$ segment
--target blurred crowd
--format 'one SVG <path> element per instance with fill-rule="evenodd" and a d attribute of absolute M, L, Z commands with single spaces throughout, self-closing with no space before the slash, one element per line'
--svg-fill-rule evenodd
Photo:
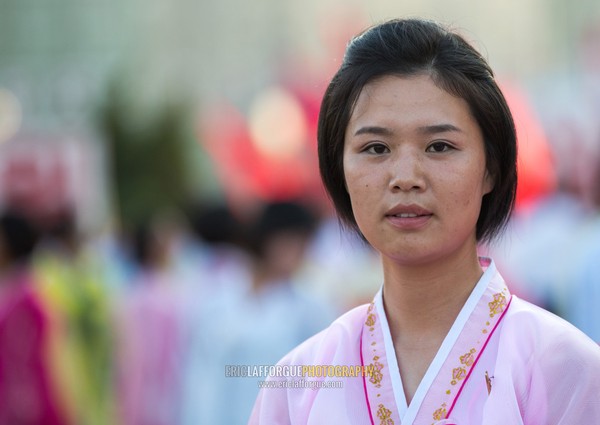
<path fill-rule="evenodd" d="M 142 224 L 119 240 L 83 241 L 71 214 L 65 213 L 44 224 L 20 210 L 5 210 L 0 217 L 0 424 L 155 424 L 242 423 L 246 421 L 258 390 L 257 377 L 226 377 L 225 366 L 274 364 L 291 348 L 327 326 L 338 313 L 367 299 L 351 286 L 377 281 L 375 258 L 362 243 L 344 234 L 335 221 L 320 219 L 318 213 L 306 203 L 287 201 L 266 203 L 248 213 L 251 217 L 238 217 L 224 204 L 205 204 L 180 217 L 166 214 Z M 347 285 L 344 296 L 333 299 L 334 284 Z"/>

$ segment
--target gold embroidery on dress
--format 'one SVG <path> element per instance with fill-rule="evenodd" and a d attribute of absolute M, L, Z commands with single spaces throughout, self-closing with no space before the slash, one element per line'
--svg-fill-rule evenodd
<path fill-rule="evenodd" d="M 433 419 L 436 420 L 440 420 L 445 419 L 447 413 L 446 404 L 447 403 L 443 403 L 442 406 L 433 413 Z"/>
<path fill-rule="evenodd" d="M 490 317 L 493 317 L 492 318 L 497 314 L 501 314 L 504 310 L 507 304 L 506 298 L 502 293 L 498 293 L 493 296 L 494 300 L 488 303 L 490 310 Z"/>
<path fill-rule="evenodd" d="M 454 385 L 459 381 L 460 381 L 466 377 L 467 373 L 464 367 L 458 367 L 453 369 L 452 376 L 453 380 L 451 382 L 452 385 Z"/>
<path fill-rule="evenodd" d="M 383 375 L 381 371 L 382 370 L 384 366 L 382 363 L 378 362 L 379 358 L 379 356 L 375 356 L 374 359 L 374 363 L 370 364 L 372 372 L 371 376 L 369 380 L 376 388 L 380 388 L 381 386 L 381 381 L 383 377 Z"/>
<path fill-rule="evenodd" d="M 379 404 L 377 413 L 377 417 L 381 420 L 380 425 L 394 425 L 394 421 L 391 418 L 391 414 L 392 414 L 391 410 L 386 408 L 383 404 Z"/>
<path fill-rule="evenodd" d="M 366 325 L 371 328 L 370 331 L 373 331 L 373 327 L 375 324 L 376 320 L 376 316 L 374 313 L 370 313 L 373 311 L 374 307 L 374 303 L 371 303 L 368 308 L 367 313 L 367 318 L 365 322 Z"/>
<path fill-rule="evenodd" d="M 475 358 L 474 353 L 475 355 L 476 351 L 473 347 L 469 352 L 460 357 L 460 362 L 468 367 L 472 366 L 474 362 Z"/>

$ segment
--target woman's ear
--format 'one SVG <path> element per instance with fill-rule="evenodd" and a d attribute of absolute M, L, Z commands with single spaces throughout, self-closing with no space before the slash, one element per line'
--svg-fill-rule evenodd
<path fill-rule="evenodd" d="M 484 176 L 483 188 L 484 190 L 484 195 L 488 194 L 494 189 L 495 183 L 495 177 L 491 174 L 487 168 L 486 168 Z"/>

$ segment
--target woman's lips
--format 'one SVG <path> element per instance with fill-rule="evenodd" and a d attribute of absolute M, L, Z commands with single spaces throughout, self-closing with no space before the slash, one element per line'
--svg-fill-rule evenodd
<path fill-rule="evenodd" d="M 433 215 L 422 215 L 411 217 L 403 217 L 395 215 L 385 217 L 395 227 L 404 230 L 416 230 L 421 228 L 426 225 L 429 221 Z"/>
<path fill-rule="evenodd" d="M 418 205 L 412 204 L 410 205 L 398 205 L 386 213 L 386 219 L 395 227 L 404 230 L 416 230 L 426 225 L 434 214 L 432 212 Z"/>

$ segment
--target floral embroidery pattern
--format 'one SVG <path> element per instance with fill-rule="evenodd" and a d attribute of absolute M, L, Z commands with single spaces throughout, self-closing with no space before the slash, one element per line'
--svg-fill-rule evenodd
<path fill-rule="evenodd" d="M 380 425 L 394 425 L 394 421 L 391 418 L 391 414 L 392 414 L 391 410 L 386 408 L 383 404 L 379 404 L 377 413 L 377 417 L 381 420 Z"/>
<path fill-rule="evenodd" d="M 460 362 L 466 366 L 469 367 L 473 365 L 475 358 L 475 354 L 477 350 L 476 351 L 473 347 L 469 352 L 464 355 L 460 357 Z"/>
<path fill-rule="evenodd" d="M 372 423 L 378 425 L 395 425 L 399 420 L 395 404 L 393 400 L 393 391 L 390 384 L 387 369 L 385 349 L 382 353 L 378 353 L 378 349 L 379 345 L 376 338 L 382 338 L 381 331 L 378 327 L 380 322 L 375 301 L 368 306 L 364 323 L 363 335 L 367 338 L 361 341 L 361 364 L 366 360 L 370 364 L 364 363 L 369 373 L 363 377 L 367 397 L 372 401 L 369 405 Z"/>
<path fill-rule="evenodd" d="M 440 420 L 445 419 L 445 418 L 447 414 L 446 403 L 443 403 L 442 406 L 433 413 L 433 419 L 436 420 Z"/>
<path fill-rule="evenodd" d="M 374 307 L 374 303 L 371 303 L 368 308 L 367 313 L 367 318 L 365 322 L 365 325 L 369 327 L 369 331 L 373 331 L 374 330 L 374 326 L 376 322 L 376 315 L 373 311 Z"/>
<path fill-rule="evenodd" d="M 466 369 L 462 367 L 456 367 L 458 368 L 454 368 L 452 374 L 452 378 L 453 378 L 451 382 L 452 385 L 456 385 L 457 382 L 460 381 L 466 377 L 467 373 Z"/>
<path fill-rule="evenodd" d="M 490 310 L 490 317 L 493 317 L 492 318 L 497 314 L 501 314 L 504 310 L 505 306 L 506 308 L 507 302 L 506 298 L 502 293 L 498 293 L 493 295 L 493 301 L 492 301 L 488 303 Z"/>
<path fill-rule="evenodd" d="M 372 367 L 372 371 L 373 371 L 369 380 L 372 384 L 374 384 L 376 388 L 380 388 L 381 386 L 381 381 L 383 377 L 383 375 L 381 371 L 382 370 L 384 366 L 382 363 L 378 362 L 380 356 L 376 356 L 373 358 L 374 362 L 370 366 Z"/>

